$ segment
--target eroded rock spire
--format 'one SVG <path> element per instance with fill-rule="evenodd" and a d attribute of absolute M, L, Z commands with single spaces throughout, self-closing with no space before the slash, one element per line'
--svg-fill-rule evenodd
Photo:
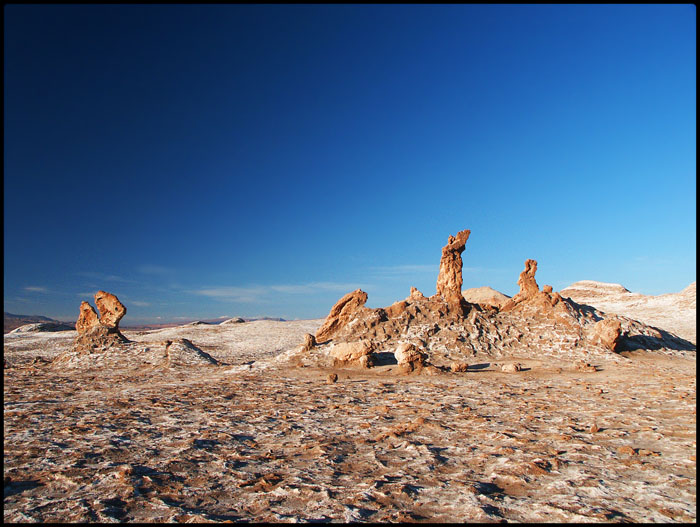
<path fill-rule="evenodd" d="M 126 308 L 115 295 L 99 290 L 95 295 L 95 302 L 100 312 L 99 319 L 93 307 L 86 301 L 81 303 L 79 317 L 76 323 L 76 329 L 78 333 L 75 343 L 74 350 L 90 352 L 97 348 L 105 348 L 117 343 L 129 342 L 121 333 L 118 327 L 119 322 L 126 313 Z"/>
<path fill-rule="evenodd" d="M 451 307 L 456 306 L 463 306 L 464 301 L 461 290 L 463 282 L 462 275 L 462 268 L 463 264 L 461 254 L 464 251 L 466 242 L 470 234 L 470 230 L 464 230 L 459 232 L 456 236 L 449 236 L 447 245 L 442 248 L 442 255 L 440 263 L 440 269 L 437 281 L 437 294 L 441 296 Z"/>

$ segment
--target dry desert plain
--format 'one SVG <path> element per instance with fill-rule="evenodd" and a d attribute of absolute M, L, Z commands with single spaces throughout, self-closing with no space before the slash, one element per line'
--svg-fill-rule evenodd
<path fill-rule="evenodd" d="M 5 338 L 5 356 L 14 366 L 4 370 L 4 521 L 61 521 L 318 521 L 581 521 L 688 522 L 696 519 L 696 364 L 694 352 L 632 352 L 596 362 L 599 372 L 576 372 L 571 361 L 527 354 L 513 356 L 526 367 L 518 373 L 502 373 L 494 360 L 475 364 L 466 372 L 435 375 L 391 375 L 391 365 L 365 369 L 336 369 L 338 382 L 327 385 L 327 368 L 292 368 L 277 355 L 298 345 L 305 333 L 314 333 L 323 320 L 282 322 L 258 321 L 226 325 L 200 325 L 124 334 L 133 342 L 186 338 L 223 364 L 145 364 L 124 351 L 116 362 L 89 368 L 53 368 L 46 362 L 71 347 L 76 331 L 35 333 Z"/>
<path fill-rule="evenodd" d="M 359 290 L 342 297 L 325 320 L 259 321 L 188 325 L 147 331 L 125 330 L 114 345 L 102 346 L 117 331 L 102 325 L 113 312 L 104 302 L 113 296 L 99 291 L 100 320 L 87 302 L 82 307 L 77 331 L 13 331 L 4 338 L 4 522 L 318 522 L 694 522 L 696 518 L 696 408 L 695 285 L 677 302 L 664 296 L 658 309 L 676 309 L 676 316 L 661 313 L 656 320 L 672 320 L 685 336 L 626 317 L 624 301 L 610 314 L 538 286 L 533 278 L 537 263 L 529 259 L 519 280 L 521 292 L 511 299 L 484 294 L 472 304 L 453 294 L 461 288 L 461 254 L 466 237 L 450 237 L 443 256 L 437 296 L 425 297 L 414 288 L 407 299 L 377 310 L 364 307 L 367 295 Z M 593 282 L 578 285 L 578 295 L 587 287 L 610 296 L 616 289 Z M 645 298 L 645 310 L 653 312 L 654 297 Z M 494 297 L 500 307 L 477 302 Z M 84 339 L 95 334 L 98 345 Z"/>

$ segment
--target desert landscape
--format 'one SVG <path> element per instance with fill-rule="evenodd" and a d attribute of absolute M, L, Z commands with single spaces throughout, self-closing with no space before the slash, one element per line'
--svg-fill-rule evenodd
<path fill-rule="evenodd" d="M 527 260 L 518 280 L 519 292 L 511 298 L 488 287 L 462 290 L 462 255 L 471 231 L 465 230 L 449 237 L 442 251 L 435 295 L 428 296 L 407 284 L 408 297 L 384 308 L 366 308 L 368 295 L 359 289 L 342 296 L 324 319 L 287 321 L 230 319 L 220 324 L 195 323 L 149 330 L 119 329 L 127 307 L 114 295 L 100 290 L 95 296 L 96 310 L 84 301 L 74 330 L 46 322 L 22 326 L 4 335 L 4 522 L 33 522 L 694 522 L 696 518 L 696 312 L 694 283 L 680 293 L 649 297 L 631 293 L 621 286 L 585 280 L 557 292 L 536 282 L 537 261 Z"/>

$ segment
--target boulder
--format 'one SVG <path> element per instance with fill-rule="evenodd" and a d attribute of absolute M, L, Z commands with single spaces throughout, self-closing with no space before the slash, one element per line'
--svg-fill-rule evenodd
<path fill-rule="evenodd" d="M 367 301 L 367 293 L 358 289 L 343 296 L 332 308 L 329 314 L 321 327 L 320 327 L 315 336 L 317 342 L 325 342 L 329 340 L 358 313 Z"/>
<path fill-rule="evenodd" d="M 315 345 L 316 347 L 316 341 L 314 335 L 310 334 L 305 334 L 304 337 L 304 342 L 301 349 L 302 352 L 306 352 L 311 350 Z"/>
<path fill-rule="evenodd" d="M 594 327 L 594 334 L 593 338 L 594 342 L 605 347 L 611 351 L 615 351 L 620 341 L 622 334 L 621 323 L 618 319 L 608 318 L 597 322 Z"/>
<path fill-rule="evenodd" d="M 399 365 L 411 364 L 412 366 L 418 365 L 422 366 L 425 362 L 426 357 L 414 344 L 405 342 L 398 345 L 394 353 L 394 355 Z"/>
<path fill-rule="evenodd" d="M 522 370 L 522 368 L 520 364 L 516 362 L 510 362 L 512 363 L 507 363 L 503 365 L 502 364 L 501 371 L 509 373 L 514 373 Z"/>
<path fill-rule="evenodd" d="M 370 342 L 366 340 L 334 343 L 330 351 L 330 355 L 334 361 L 334 365 L 359 365 L 363 367 L 369 367 L 372 362 L 370 358 L 373 348 Z"/>
<path fill-rule="evenodd" d="M 467 372 L 468 370 L 468 365 L 467 363 L 459 362 L 452 362 L 450 365 L 450 370 L 453 372 Z"/>

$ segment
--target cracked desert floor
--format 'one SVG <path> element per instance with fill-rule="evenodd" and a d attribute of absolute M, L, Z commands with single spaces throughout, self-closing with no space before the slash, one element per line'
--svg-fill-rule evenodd
<path fill-rule="evenodd" d="M 284 322 L 256 321 L 224 326 L 194 325 L 150 331 L 123 331 L 131 341 L 141 343 L 186 338 L 221 363 L 166 365 L 131 361 L 127 353 L 119 361 L 78 368 L 48 362 L 72 346 L 76 331 L 38 332 L 4 336 L 4 522 L 82 522 L 295 521 L 582 522 L 692 522 L 696 520 L 696 351 L 631 351 L 592 361 L 598 372 L 577 371 L 573 359 L 539 356 L 531 350 L 508 357 L 521 363 L 524 371 L 504 373 L 497 362 L 471 362 L 468 372 L 399 375 L 391 363 L 368 369 L 329 369 L 291 366 L 278 357 L 301 344 L 305 333 L 314 333 L 324 320 Z M 338 376 L 337 383 L 326 382 L 333 370 Z"/>

